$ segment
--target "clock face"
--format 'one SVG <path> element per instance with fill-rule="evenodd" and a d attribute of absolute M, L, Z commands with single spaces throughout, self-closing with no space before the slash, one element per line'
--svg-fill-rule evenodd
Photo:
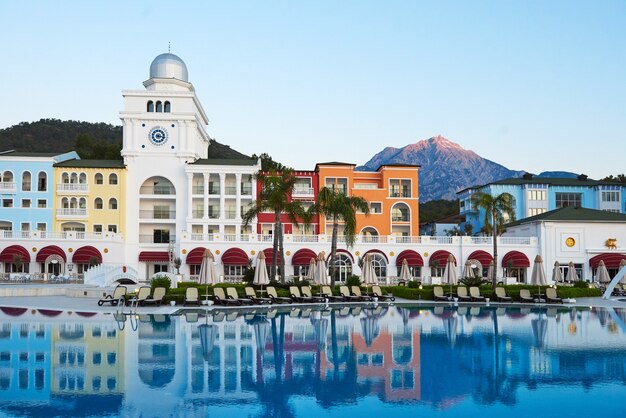
<path fill-rule="evenodd" d="M 163 128 L 159 126 L 158 126 L 151 129 L 148 136 L 151 143 L 158 146 L 165 144 L 167 142 L 168 136 L 167 131 Z"/>

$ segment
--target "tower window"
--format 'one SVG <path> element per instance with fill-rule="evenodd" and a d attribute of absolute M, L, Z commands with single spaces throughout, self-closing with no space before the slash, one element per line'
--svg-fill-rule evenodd
<path fill-rule="evenodd" d="M 156 104 L 156 112 L 161 112 L 163 111 L 162 107 L 162 103 L 161 101 L 157 101 Z"/>
<path fill-rule="evenodd" d="M 169 113 L 170 111 L 170 103 L 169 101 L 165 101 L 164 104 L 164 112 Z"/>
<path fill-rule="evenodd" d="M 154 112 L 154 105 L 153 101 L 148 101 L 147 106 L 147 112 Z"/>

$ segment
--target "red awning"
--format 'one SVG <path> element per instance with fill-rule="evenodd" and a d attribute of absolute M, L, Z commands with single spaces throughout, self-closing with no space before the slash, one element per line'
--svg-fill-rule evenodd
<path fill-rule="evenodd" d="M 7 307 L 0 307 L 0 310 L 7 315 L 12 316 L 19 316 L 23 314 L 28 310 L 27 308 Z"/>
<path fill-rule="evenodd" d="M 502 267 L 506 267 L 510 260 L 512 267 L 530 267 L 530 261 L 526 255 L 518 251 L 510 251 L 503 257 L 502 262 Z"/>
<path fill-rule="evenodd" d="M 476 260 L 483 266 L 487 267 L 493 261 L 493 257 L 488 253 L 485 251 L 481 250 L 477 250 L 470 254 L 470 255 L 467 260 Z"/>
<path fill-rule="evenodd" d="M 168 252 L 164 251 L 142 251 L 139 255 L 139 261 L 146 262 L 169 262 L 169 257 Z"/>
<path fill-rule="evenodd" d="M 600 261 L 604 261 L 607 268 L 618 269 L 622 259 L 626 259 L 626 254 L 618 253 L 602 253 L 591 258 L 589 261 L 592 268 L 597 268 Z"/>
<path fill-rule="evenodd" d="M 309 265 L 311 258 L 317 260 L 317 254 L 309 249 L 304 248 L 296 251 L 292 257 L 291 264 L 294 266 L 298 265 L 300 266 L 305 265 Z"/>
<path fill-rule="evenodd" d="M 0 262 L 9 263 L 13 263 L 15 255 L 20 255 L 23 263 L 29 263 L 31 259 L 30 260 L 30 255 L 28 251 L 23 247 L 19 245 L 12 245 L 5 248 L 0 254 Z"/>
<path fill-rule="evenodd" d="M 337 249 L 336 251 L 337 255 L 340 254 L 344 254 L 348 256 L 352 262 L 353 264 L 354 262 L 354 258 L 352 254 L 348 251 L 344 249 Z M 327 263 L 330 259 L 331 255 L 330 251 L 327 256 Z"/>
<path fill-rule="evenodd" d="M 91 257 L 96 257 L 98 264 L 102 264 L 103 258 L 101 252 L 96 248 L 92 246 L 83 246 L 76 250 L 72 258 L 72 262 L 78 264 L 90 264 Z"/>
<path fill-rule="evenodd" d="M 245 251 L 239 248 L 230 248 L 224 252 L 221 258 L 222 264 L 226 265 L 247 266 L 249 261 L 248 256 Z"/>
<path fill-rule="evenodd" d="M 438 263 L 439 267 L 445 267 L 446 264 L 449 256 L 452 254 L 447 251 L 443 250 L 438 250 L 431 254 L 431 255 L 429 259 L 429 266 L 433 266 L 433 264 L 436 260 Z M 456 265 L 457 264 L 456 260 L 457 259 L 453 256 L 455 264 Z"/>
<path fill-rule="evenodd" d="M 64 251 L 59 247 L 55 245 L 50 245 L 41 249 L 37 254 L 36 258 L 36 262 L 41 263 L 45 262 L 49 256 L 53 255 L 57 255 L 63 259 L 63 263 L 67 261 L 67 258 Z"/>
<path fill-rule="evenodd" d="M 380 254 L 385 260 L 388 264 L 388 258 L 386 254 L 382 251 L 377 249 L 372 249 L 363 254 L 363 256 L 367 255 L 368 254 Z"/>
<path fill-rule="evenodd" d="M 204 253 L 207 249 L 203 247 L 198 247 L 188 252 L 186 259 L 186 263 L 189 265 L 200 265 L 202 264 L 202 260 Z"/>
<path fill-rule="evenodd" d="M 273 260 L 273 248 L 267 248 L 263 250 L 264 254 L 265 254 L 266 260 L 267 265 L 271 265 Z M 277 265 L 280 264 L 281 261 L 280 252 L 277 256 L 277 262 L 276 260 Z"/>
<path fill-rule="evenodd" d="M 39 313 L 40 313 L 45 316 L 51 317 L 55 317 L 61 314 L 63 312 L 59 310 L 58 310 L 38 309 Z"/>
<path fill-rule="evenodd" d="M 412 267 L 419 266 L 424 266 L 423 260 L 420 254 L 413 250 L 404 250 L 397 256 L 396 261 L 396 266 L 401 266 L 405 258 L 407 260 L 408 266 Z"/>

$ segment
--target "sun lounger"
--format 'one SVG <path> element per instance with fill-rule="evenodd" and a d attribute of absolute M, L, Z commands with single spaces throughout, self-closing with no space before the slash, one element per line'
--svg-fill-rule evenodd
<path fill-rule="evenodd" d="M 185 313 L 185 318 L 187 323 L 193 323 L 198 322 L 199 314 L 195 312 L 189 312 Z"/>
<path fill-rule="evenodd" d="M 556 290 L 553 288 L 549 287 L 547 288 L 546 289 L 546 298 L 548 303 L 563 303 L 562 299 L 558 297 Z"/>
<path fill-rule="evenodd" d="M 323 303 L 327 300 L 324 297 L 320 296 L 313 295 L 310 287 L 308 286 L 302 286 L 301 289 L 302 296 L 308 298 L 312 299 L 315 302 L 319 303 Z"/>
<path fill-rule="evenodd" d="M 507 302 L 512 300 L 512 298 L 506 295 L 506 290 L 502 287 L 496 287 L 495 292 L 496 297 L 499 302 Z"/>
<path fill-rule="evenodd" d="M 340 295 L 343 297 L 344 301 L 349 302 L 349 301 L 354 302 L 359 301 L 362 299 L 359 297 L 355 296 L 351 294 L 347 286 L 343 285 L 339 287 L 339 289 Z"/>
<path fill-rule="evenodd" d="M 341 296 L 339 296 L 333 295 L 332 291 L 330 287 L 330 286 L 325 285 L 320 289 L 322 289 L 322 293 L 324 297 L 328 298 L 330 302 L 337 302 L 342 301 L 345 299 Z"/>
<path fill-rule="evenodd" d="M 150 295 L 151 288 L 147 286 L 143 286 L 138 289 L 138 290 L 137 294 L 128 300 L 126 301 L 126 305 L 130 306 L 134 304 L 137 306 L 143 306 Z"/>
<path fill-rule="evenodd" d="M 433 290 L 434 294 L 434 300 L 437 301 L 450 301 L 451 299 L 450 297 L 445 295 L 442 287 L 440 286 L 434 286 Z"/>
<path fill-rule="evenodd" d="M 395 301 L 395 297 L 394 295 L 390 293 L 386 294 L 383 294 L 381 289 L 379 285 L 376 285 L 372 286 L 372 295 L 382 301 Z"/>
<path fill-rule="evenodd" d="M 256 304 L 269 304 L 273 303 L 271 298 L 258 297 L 254 288 L 249 286 L 247 286 L 246 288 L 245 286 L 245 291 L 246 297 L 250 299 Z"/>
<path fill-rule="evenodd" d="M 520 302 L 529 303 L 533 303 L 534 301 L 533 297 L 531 295 L 529 290 L 527 289 L 521 289 L 520 292 Z"/>
<path fill-rule="evenodd" d="M 473 286 L 469 288 L 471 300 L 474 301 L 481 302 L 485 301 L 485 297 L 480 294 L 480 290 L 477 286 Z"/>
<path fill-rule="evenodd" d="M 363 295 L 359 286 L 352 286 L 351 289 L 351 294 L 356 297 L 360 298 L 360 301 L 373 301 L 373 297 L 368 295 Z"/>
<path fill-rule="evenodd" d="M 165 302 L 166 291 L 165 287 L 156 287 L 153 292 L 153 295 L 144 300 L 144 305 L 149 305 L 151 304 L 159 306 L 163 303 Z"/>
<path fill-rule="evenodd" d="M 470 301 L 472 300 L 470 296 L 467 293 L 467 288 L 464 286 L 458 286 L 457 291 L 457 297 L 459 300 L 460 301 Z"/>
<path fill-rule="evenodd" d="M 189 305 L 199 305 L 200 303 L 198 293 L 198 288 L 194 287 L 188 287 L 185 292 L 185 299 L 183 304 L 184 306 Z"/>
<path fill-rule="evenodd" d="M 125 298 L 128 289 L 124 286 L 117 286 L 114 290 L 112 294 L 108 294 L 103 298 L 98 301 L 98 305 L 101 306 L 105 303 L 109 303 L 113 306 L 117 306 L 121 298 Z"/>
<path fill-rule="evenodd" d="M 226 298 L 230 300 L 241 301 L 241 303 L 250 305 L 255 304 L 253 300 L 249 298 L 240 298 L 238 295 L 237 290 L 233 287 L 228 287 L 226 290 Z"/>
<path fill-rule="evenodd" d="M 288 297 L 281 297 L 277 295 L 276 289 L 272 286 L 268 286 L 267 288 L 267 292 L 268 296 L 272 299 L 272 303 L 291 303 L 292 299 Z"/>
<path fill-rule="evenodd" d="M 241 305 L 243 302 L 237 299 L 231 299 L 227 298 L 223 288 L 219 287 L 214 287 L 213 292 L 214 303 L 220 305 Z"/>
<path fill-rule="evenodd" d="M 297 286 L 290 286 L 289 289 L 291 296 L 292 300 L 296 302 L 303 303 L 314 303 L 315 301 L 312 297 L 308 297 L 301 295 L 300 290 Z"/>

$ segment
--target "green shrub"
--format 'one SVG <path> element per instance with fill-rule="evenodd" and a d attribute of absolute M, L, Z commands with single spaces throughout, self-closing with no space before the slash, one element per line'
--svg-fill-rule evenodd
<path fill-rule="evenodd" d="M 359 286 L 361 285 L 361 281 L 359 277 L 360 276 L 352 275 L 347 278 L 346 283 L 347 286 Z"/>
<path fill-rule="evenodd" d="M 408 282 L 407 287 L 409 288 L 418 289 L 421 284 L 421 282 L 415 281 L 414 281 L 413 280 Z"/>
<path fill-rule="evenodd" d="M 459 280 L 460 283 L 470 287 L 475 286 L 480 286 L 483 284 L 488 283 L 481 277 L 464 277 Z"/>
<path fill-rule="evenodd" d="M 250 267 L 246 269 L 242 278 L 242 281 L 246 283 L 250 284 L 253 282 L 255 273 L 256 271 L 256 267 Z"/>
<path fill-rule="evenodd" d="M 166 291 L 171 288 L 171 281 L 169 277 L 164 275 L 157 275 L 152 279 L 150 283 L 152 290 L 153 290 L 157 287 L 165 287 Z"/>
<path fill-rule="evenodd" d="M 576 288 L 589 288 L 589 284 L 586 282 L 582 280 L 577 280 L 579 281 L 574 282 L 573 287 Z"/>

